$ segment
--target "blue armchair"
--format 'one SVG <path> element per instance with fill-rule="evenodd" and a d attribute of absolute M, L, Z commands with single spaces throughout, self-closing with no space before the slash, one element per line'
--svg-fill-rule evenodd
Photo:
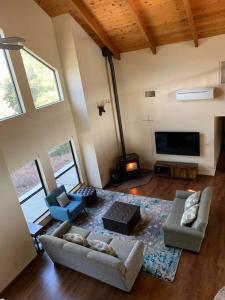
<path fill-rule="evenodd" d="M 75 218 L 83 211 L 87 214 L 85 208 L 85 201 L 83 197 L 79 195 L 72 194 L 66 193 L 65 187 L 64 186 L 60 186 L 60 187 L 56 189 L 47 196 L 46 195 L 45 201 L 49 209 L 51 215 L 53 219 L 64 221 L 69 221 L 71 224 Z M 70 202 L 66 207 L 61 207 L 58 203 L 56 197 L 63 193 L 64 191 L 67 195 Z"/>

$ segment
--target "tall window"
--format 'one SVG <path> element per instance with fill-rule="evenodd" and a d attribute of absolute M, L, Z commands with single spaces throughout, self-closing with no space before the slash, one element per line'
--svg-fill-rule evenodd
<path fill-rule="evenodd" d="M 59 186 L 64 185 L 67 192 L 69 192 L 70 191 L 80 183 L 80 180 L 77 165 L 75 161 L 74 153 L 73 150 L 71 142 L 67 142 L 67 143 L 61 145 L 53 149 L 49 152 L 50 161 L 53 169 L 56 180 L 57 186 Z"/>
<path fill-rule="evenodd" d="M 17 170 L 11 175 L 14 186 L 21 206 L 26 220 L 29 222 L 34 222 L 44 214 L 48 209 L 45 203 L 46 190 L 44 185 L 39 167 L 36 160 L 29 163 L 21 168 Z"/>
<path fill-rule="evenodd" d="M 14 79 L 12 75 L 12 71 L 9 62 L 8 57 L 5 50 L 0 49 L 0 119 L 3 119 L 15 116 L 21 114 L 23 111 L 20 103 L 18 94 Z"/>
<path fill-rule="evenodd" d="M 38 108 L 52 104 L 61 101 L 61 97 L 58 80 L 57 79 L 57 75 L 56 70 L 51 67 L 46 63 L 35 56 L 26 50 L 21 50 L 21 53 L 26 73 L 31 91 L 34 103 L 36 108 Z"/>

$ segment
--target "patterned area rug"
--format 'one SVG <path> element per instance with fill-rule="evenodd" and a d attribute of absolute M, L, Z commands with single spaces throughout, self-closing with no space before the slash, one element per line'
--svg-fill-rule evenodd
<path fill-rule="evenodd" d="M 176 272 L 181 255 L 181 250 L 173 247 L 165 247 L 163 240 L 162 224 L 165 222 L 171 208 L 172 203 L 169 201 L 147 197 L 108 191 L 106 190 L 97 189 L 98 198 L 98 202 L 91 207 L 88 208 L 88 217 L 83 214 L 81 215 L 75 220 L 74 225 L 82 227 L 105 235 L 116 236 L 124 240 L 124 239 L 128 240 L 137 239 L 143 242 L 145 246 L 144 251 L 144 261 L 142 271 L 146 272 L 157 278 L 167 281 L 173 282 L 176 274 Z M 124 235 L 103 229 L 102 217 L 115 200 L 140 206 L 141 212 L 141 220 L 133 230 L 129 236 Z M 47 231 L 47 234 L 51 233 L 59 224 L 59 222 L 53 222 Z"/>

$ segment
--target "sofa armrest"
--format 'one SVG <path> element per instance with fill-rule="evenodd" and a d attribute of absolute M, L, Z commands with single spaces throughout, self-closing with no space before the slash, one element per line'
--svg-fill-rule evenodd
<path fill-rule="evenodd" d="M 63 239 L 48 235 L 41 235 L 39 238 L 39 240 L 42 244 L 44 249 L 46 250 L 48 254 L 50 254 L 56 251 L 56 249 L 62 249 L 64 244 L 67 242 L 64 240 Z"/>
<path fill-rule="evenodd" d="M 123 263 L 117 258 L 107 254 L 99 252 L 92 250 L 94 251 L 90 251 L 87 255 L 87 258 L 97 263 L 102 264 L 105 266 L 118 271 L 123 275 L 125 274 L 126 270 L 126 269 Z"/>
<path fill-rule="evenodd" d="M 176 198 L 178 198 L 187 199 L 190 195 L 194 193 L 195 192 L 190 192 L 181 190 L 177 190 L 176 193 Z"/>
<path fill-rule="evenodd" d="M 165 223 L 163 226 L 164 236 L 164 242 L 166 246 L 170 246 L 188 250 L 198 253 L 200 250 L 202 242 L 204 237 L 204 233 L 192 228 L 181 226 L 174 224 Z"/>
<path fill-rule="evenodd" d="M 164 233 L 168 232 L 171 233 L 176 234 L 180 234 L 188 237 L 199 238 L 201 239 L 204 238 L 204 234 L 201 232 L 197 230 L 190 227 L 184 226 L 179 226 L 175 224 L 164 223 L 163 226 Z"/>
<path fill-rule="evenodd" d="M 83 201 L 84 199 L 85 198 L 81 195 L 77 194 L 67 193 L 67 195 L 70 201 Z"/>
<path fill-rule="evenodd" d="M 137 241 L 134 245 L 124 264 L 127 269 L 128 272 L 136 270 L 137 268 L 140 264 L 140 262 L 143 262 L 143 256 L 144 246 L 143 242 Z"/>
<path fill-rule="evenodd" d="M 52 217 L 54 218 L 55 217 L 56 219 L 60 216 L 67 218 L 69 217 L 69 210 L 66 208 L 65 208 L 58 206 L 50 206 L 49 209 L 50 212 Z"/>
<path fill-rule="evenodd" d="M 52 236 L 60 238 L 71 228 L 71 224 L 67 221 L 63 222 L 52 234 Z"/>

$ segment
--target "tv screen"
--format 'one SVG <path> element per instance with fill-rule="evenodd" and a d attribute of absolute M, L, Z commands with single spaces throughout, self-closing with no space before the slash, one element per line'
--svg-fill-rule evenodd
<path fill-rule="evenodd" d="M 200 136 L 199 132 L 155 132 L 156 150 L 156 152 L 159 154 L 182 155 L 191 156 L 200 156 Z"/>

